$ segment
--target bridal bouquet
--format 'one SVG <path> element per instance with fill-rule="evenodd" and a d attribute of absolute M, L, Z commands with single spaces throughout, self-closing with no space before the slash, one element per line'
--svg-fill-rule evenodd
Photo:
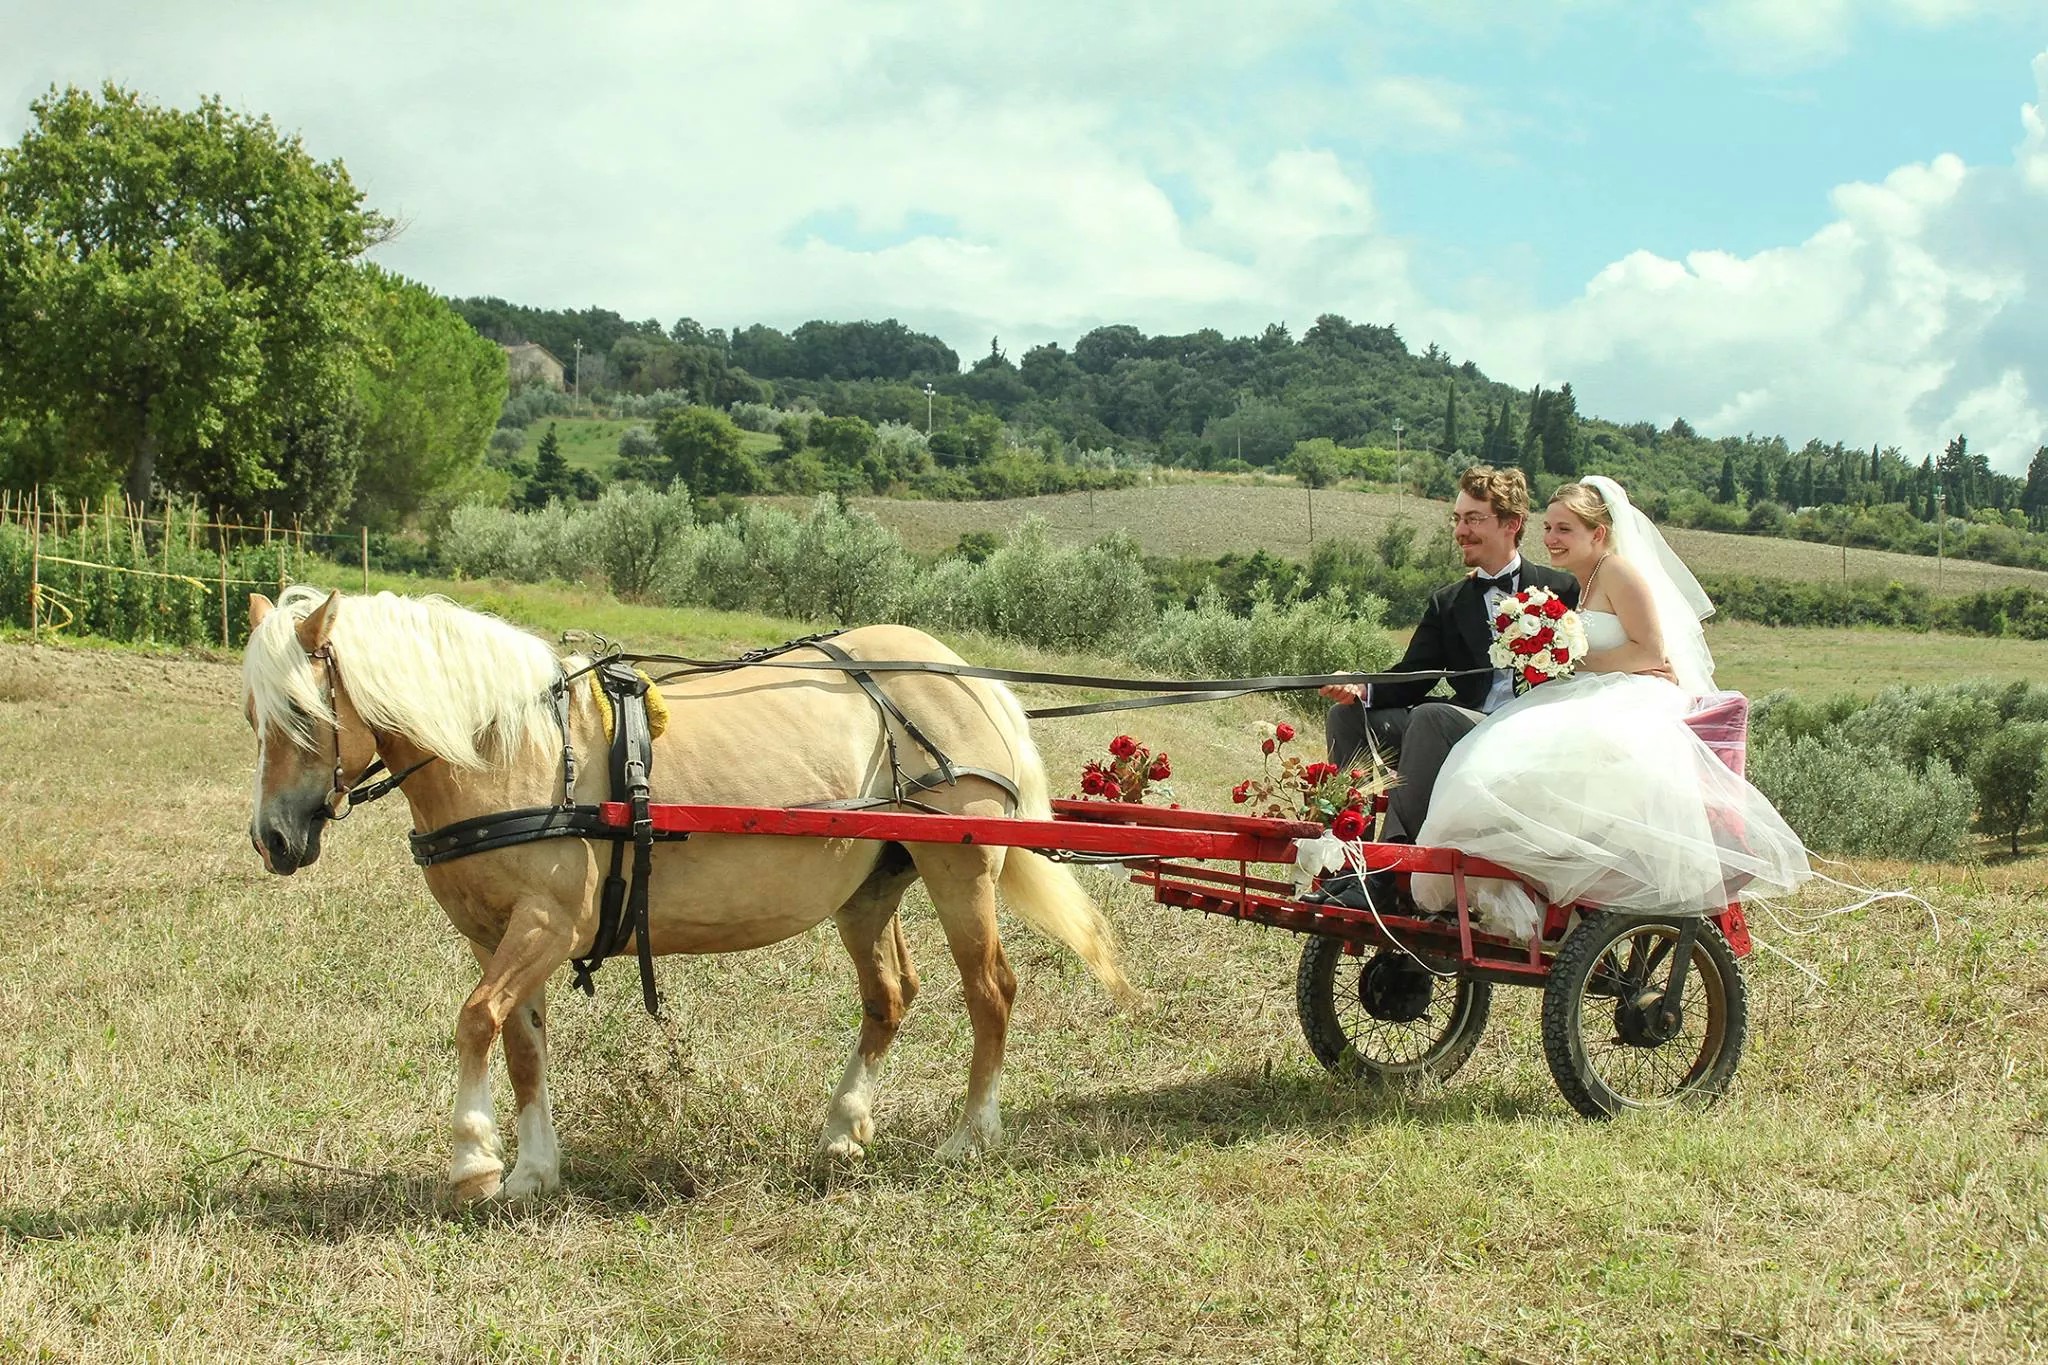
<path fill-rule="evenodd" d="M 1129 735 L 1118 735 L 1108 745 L 1109 761 L 1094 760 L 1084 764 L 1081 776 L 1082 797 L 1129 803 L 1142 803 L 1148 790 L 1170 797 L 1172 792 L 1162 785 L 1171 775 L 1171 765 L 1166 751 L 1155 753 Z"/>
<path fill-rule="evenodd" d="M 1493 622 L 1496 635 L 1489 653 L 1493 666 L 1513 671 L 1518 694 L 1544 682 L 1569 675 L 1588 651 L 1587 637 L 1579 617 L 1556 593 L 1534 586 L 1502 600 Z"/>

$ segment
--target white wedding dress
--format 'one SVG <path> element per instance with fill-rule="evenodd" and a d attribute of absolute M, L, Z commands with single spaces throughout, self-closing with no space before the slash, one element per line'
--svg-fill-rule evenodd
<path fill-rule="evenodd" d="M 1512 869 L 1560 905 L 1580 901 L 1610 909 L 1687 914 L 1715 913 L 1737 899 L 1785 894 L 1812 876 L 1804 846 L 1762 794 L 1721 762 L 1684 722 L 1692 697 L 1669 681 L 1639 675 L 1590 672 L 1538 685 L 1487 717 L 1452 750 L 1439 776 L 1416 844 L 1454 848 Z M 1467 882 L 1471 904 L 1486 927 L 1520 940 L 1540 926 L 1543 907 L 1518 884 L 1479 878 Z M 1610 650 L 1627 642 L 1620 620 L 1609 612 L 1581 612 L 1591 650 Z M 1450 909 L 1455 897 L 1449 877 L 1417 875 L 1411 889 L 1423 909 Z"/>

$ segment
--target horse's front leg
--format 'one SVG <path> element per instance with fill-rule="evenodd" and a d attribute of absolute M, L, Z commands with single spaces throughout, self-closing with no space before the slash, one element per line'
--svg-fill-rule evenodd
<path fill-rule="evenodd" d="M 519 1176 L 509 1193 L 537 1193 L 541 1171 L 553 1173 L 556 1165 L 554 1135 L 545 1089 L 545 1051 L 538 1008 L 547 978 L 572 952 L 570 933 L 542 904 L 522 903 L 515 908 L 497 949 L 484 956 L 484 976 L 462 1006 L 457 1023 L 458 1083 L 452 1122 L 453 1149 L 448 1177 L 458 1200 L 468 1202 L 489 1198 L 501 1190 L 503 1170 L 489 1071 L 490 1048 L 517 1011 L 530 1011 L 507 1039 L 508 1064 L 519 1103 L 520 1169 L 525 1171 L 530 1135 L 537 1149 L 531 1156 L 546 1159 L 532 1177 Z"/>
<path fill-rule="evenodd" d="M 517 1145 L 514 1165 L 502 1188 L 508 1198 L 525 1198 L 553 1192 L 560 1187 L 559 1152 L 547 1083 L 546 980 L 526 999 L 517 1005 L 503 1024 L 502 1042 L 515 1099 L 515 1130 Z M 488 970 L 493 956 L 487 949 L 471 943 L 480 966 Z"/>

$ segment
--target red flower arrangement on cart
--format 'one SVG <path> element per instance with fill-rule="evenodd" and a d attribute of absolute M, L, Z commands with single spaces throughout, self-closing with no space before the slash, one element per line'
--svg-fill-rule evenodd
<path fill-rule="evenodd" d="M 1571 674 L 1589 648 L 1581 618 L 1553 592 L 1534 586 L 1502 600 L 1492 622 L 1496 635 L 1488 653 L 1493 666 L 1513 671 L 1516 692 Z"/>
<path fill-rule="evenodd" d="M 1342 768 L 1329 762 L 1303 762 L 1299 756 L 1281 753 L 1298 733 L 1287 721 L 1259 725 L 1260 749 L 1264 759 L 1261 774 L 1236 784 L 1231 793 L 1234 804 L 1247 807 L 1249 814 L 1271 818 L 1327 824 L 1335 838 L 1354 843 L 1366 836 L 1371 799 L 1390 784 L 1384 774 L 1364 768 Z"/>
<path fill-rule="evenodd" d="M 1118 735 L 1108 745 L 1109 761 L 1093 760 L 1084 765 L 1081 776 L 1082 797 L 1129 803 L 1142 803 L 1148 792 L 1168 797 L 1172 796 L 1171 789 L 1163 785 L 1171 775 L 1170 756 L 1163 750 L 1155 753 L 1129 735 Z"/>

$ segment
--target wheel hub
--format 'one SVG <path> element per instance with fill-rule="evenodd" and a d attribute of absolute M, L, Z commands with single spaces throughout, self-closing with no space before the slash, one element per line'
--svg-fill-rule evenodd
<path fill-rule="evenodd" d="M 1674 1007 L 1669 1023 L 1663 1018 L 1665 1005 L 1663 991 L 1646 990 L 1620 1005 L 1616 1015 L 1616 1029 L 1619 1041 L 1631 1047 L 1654 1048 L 1668 1042 L 1683 1029 L 1683 1007 Z"/>
<path fill-rule="evenodd" d="M 1420 965 L 1400 956 L 1382 952 L 1366 965 L 1359 977 L 1359 1001 L 1370 1017 L 1386 1023 L 1413 1023 L 1426 1015 L 1434 993 L 1431 975 Z"/>

